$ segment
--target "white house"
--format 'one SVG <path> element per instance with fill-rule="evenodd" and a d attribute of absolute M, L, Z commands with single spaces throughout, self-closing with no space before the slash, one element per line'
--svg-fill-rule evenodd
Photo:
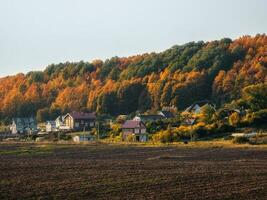
<path fill-rule="evenodd" d="M 208 101 L 204 100 L 205 101 L 200 101 L 196 102 L 187 108 L 186 109 L 184 112 L 195 114 L 199 114 L 201 112 L 201 108 L 205 106 L 206 105 L 208 105 L 215 110 L 216 110 L 214 105 L 212 104 Z"/>
<path fill-rule="evenodd" d="M 64 125 L 64 116 L 60 116 L 58 117 L 57 117 L 55 121 L 56 125 L 57 130 L 58 129 L 62 126 Z"/>

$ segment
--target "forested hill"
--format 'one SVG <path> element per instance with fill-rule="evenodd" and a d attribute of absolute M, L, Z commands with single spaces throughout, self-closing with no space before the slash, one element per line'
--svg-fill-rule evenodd
<path fill-rule="evenodd" d="M 53 118 L 58 114 L 73 110 L 88 110 L 112 115 L 121 114 L 128 114 L 137 111 L 157 110 L 164 106 L 176 105 L 179 111 L 197 100 L 211 100 L 219 106 L 226 103 L 242 98 L 243 93 L 248 87 L 261 87 L 261 91 L 266 91 L 267 77 L 267 36 L 263 34 L 254 37 L 244 36 L 236 40 L 226 39 L 209 42 L 192 42 L 182 45 L 177 45 L 161 53 L 151 53 L 124 58 L 114 57 L 105 61 L 97 60 L 91 62 L 63 63 L 50 65 L 43 71 L 33 72 L 6 77 L 0 79 L 0 120 L 6 120 L 16 116 L 26 116 L 39 114 L 44 119 Z"/>

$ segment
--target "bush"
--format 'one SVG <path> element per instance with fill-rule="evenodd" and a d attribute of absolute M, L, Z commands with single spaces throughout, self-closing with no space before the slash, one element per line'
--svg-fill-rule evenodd
<path fill-rule="evenodd" d="M 229 125 L 224 123 L 219 123 L 218 125 L 217 132 L 222 133 L 226 133 L 229 132 L 227 133 L 235 131 L 235 127 Z"/>
<path fill-rule="evenodd" d="M 229 124 L 232 126 L 237 127 L 238 126 L 240 122 L 240 118 L 239 113 L 234 112 L 234 113 L 229 116 Z"/>
<path fill-rule="evenodd" d="M 130 142 L 134 142 L 135 140 L 135 139 L 134 135 L 130 134 L 126 136 L 128 137 L 125 138 L 125 141 Z"/>
<path fill-rule="evenodd" d="M 171 130 L 167 130 L 165 131 L 161 131 L 157 133 L 152 136 L 152 140 L 155 142 L 159 142 L 166 143 L 172 142 L 176 140 L 177 140 L 177 135 L 170 131 Z"/>
<path fill-rule="evenodd" d="M 236 137 L 233 139 L 233 143 L 238 144 L 244 144 L 249 142 L 249 139 L 246 137 Z"/>
<path fill-rule="evenodd" d="M 267 124 L 267 109 L 262 110 L 257 112 L 252 113 L 251 115 L 247 117 L 250 124 L 253 125 L 263 125 Z"/>
<path fill-rule="evenodd" d="M 109 132 L 109 136 L 115 138 L 117 136 L 119 136 L 122 130 L 121 129 L 121 125 L 119 124 L 114 124 L 111 126 L 111 130 Z"/>

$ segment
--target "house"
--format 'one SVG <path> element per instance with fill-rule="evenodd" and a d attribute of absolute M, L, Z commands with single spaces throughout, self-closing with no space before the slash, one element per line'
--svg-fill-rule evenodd
<path fill-rule="evenodd" d="M 78 135 L 76 136 L 75 136 L 72 138 L 73 142 L 82 142 L 91 141 L 95 141 L 95 137 L 91 135 Z"/>
<path fill-rule="evenodd" d="M 159 115 L 163 116 L 165 119 L 171 119 L 175 117 L 173 113 L 171 111 L 167 111 L 161 110 L 163 111 L 159 111 L 158 114 Z"/>
<path fill-rule="evenodd" d="M 184 112 L 182 112 L 183 119 L 182 124 L 190 126 L 194 125 L 196 123 L 198 116 L 201 112 L 201 110 L 203 107 L 208 105 L 209 106 L 213 109 L 216 110 L 215 107 L 215 105 L 211 104 L 209 101 L 205 100 L 201 101 L 199 101 L 194 103 L 190 106 L 186 108 Z"/>
<path fill-rule="evenodd" d="M 188 117 L 186 118 L 185 118 L 182 124 L 189 126 L 191 126 L 195 124 L 196 120 L 196 118 L 192 118 Z"/>
<path fill-rule="evenodd" d="M 62 126 L 64 126 L 64 116 L 60 116 L 58 117 L 57 117 L 55 121 L 56 125 L 57 130 L 58 129 Z"/>
<path fill-rule="evenodd" d="M 138 115 L 132 119 L 135 121 L 142 121 L 143 123 L 152 122 L 160 120 L 165 119 L 165 117 L 161 115 Z"/>
<path fill-rule="evenodd" d="M 140 142 L 144 142 L 148 141 L 148 134 L 146 132 L 146 128 L 145 124 L 141 121 L 133 120 L 127 120 L 122 126 L 122 140 L 125 141 L 129 136 L 133 136 L 134 140 L 135 141 Z"/>
<path fill-rule="evenodd" d="M 54 121 L 47 121 L 46 124 L 46 132 L 53 132 L 57 131 L 56 122 Z"/>
<path fill-rule="evenodd" d="M 37 123 L 35 118 L 31 117 L 29 118 L 14 118 L 12 119 L 12 123 L 10 129 L 13 134 L 17 134 L 30 133 L 28 132 L 32 133 L 37 131 Z"/>
<path fill-rule="evenodd" d="M 64 116 L 64 122 L 65 126 L 69 127 L 69 129 L 77 131 L 86 130 L 88 130 L 94 127 L 95 127 L 95 123 L 96 119 L 95 113 L 74 112 L 73 112 L 71 113 L 69 113 Z"/>
<path fill-rule="evenodd" d="M 69 128 L 65 123 L 64 118 L 66 116 L 60 116 L 58 117 L 57 117 L 55 121 L 56 125 L 57 132 L 58 131 L 66 131 L 70 130 L 70 126 Z"/>
<path fill-rule="evenodd" d="M 215 105 L 211 104 L 209 101 L 205 100 L 201 101 L 199 101 L 192 104 L 192 105 L 187 108 L 186 108 L 184 112 L 195 114 L 199 114 L 201 112 L 201 108 L 205 106 L 206 105 L 208 105 L 215 109 Z"/>

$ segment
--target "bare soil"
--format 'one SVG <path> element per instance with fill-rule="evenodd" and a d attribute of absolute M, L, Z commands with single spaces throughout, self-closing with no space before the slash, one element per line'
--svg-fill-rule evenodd
<path fill-rule="evenodd" d="M 0 144 L 0 199 L 165 199 L 254 199 L 267 199 L 267 149 L 249 148 L 190 148 L 168 147 L 148 147 L 93 145 L 45 145 L 23 144 Z"/>

